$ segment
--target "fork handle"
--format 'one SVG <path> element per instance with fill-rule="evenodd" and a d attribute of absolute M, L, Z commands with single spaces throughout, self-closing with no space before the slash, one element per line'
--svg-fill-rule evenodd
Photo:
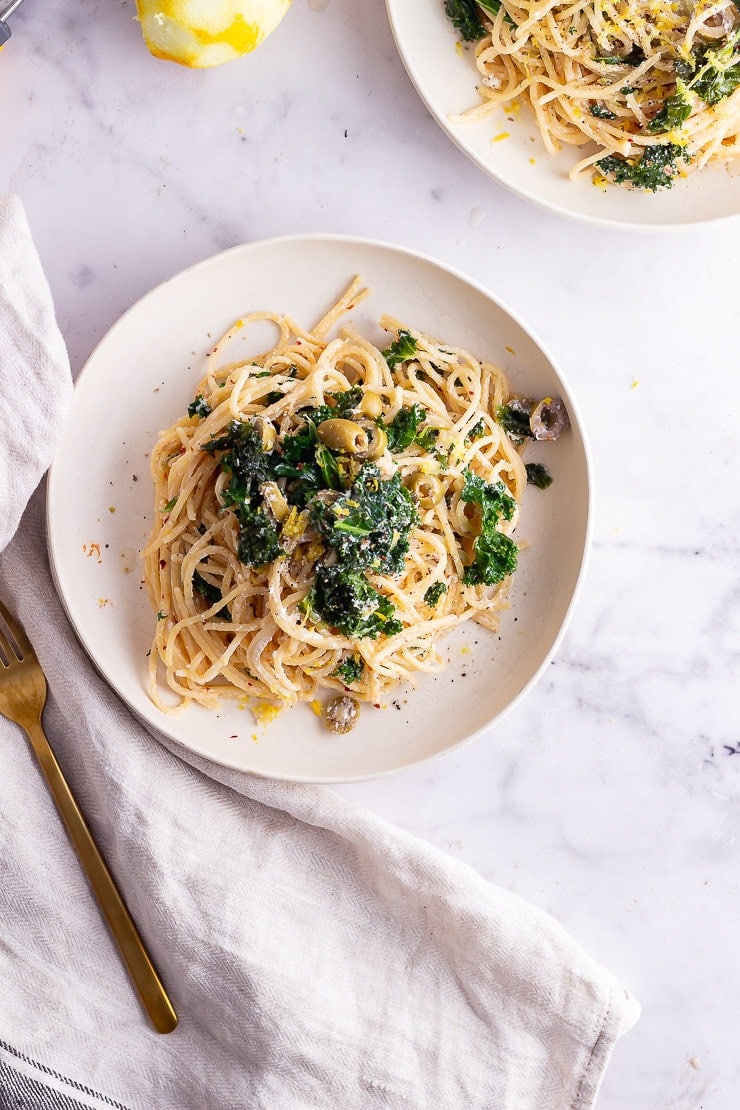
<path fill-rule="evenodd" d="M 157 1032 L 169 1033 L 178 1025 L 178 1019 L 172 1004 L 147 952 L 141 937 L 110 872 L 95 842 L 47 739 L 40 721 L 24 726 L 42 771 L 103 913 L 113 934 L 140 998 Z"/>

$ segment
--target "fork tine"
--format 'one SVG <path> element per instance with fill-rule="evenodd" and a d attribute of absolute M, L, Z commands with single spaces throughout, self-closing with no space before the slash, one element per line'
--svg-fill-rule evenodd
<path fill-rule="evenodd" d="M 13 658 L 21 659 L 28 655 L 34 655 L 32 646 L 19 622 L 14 619 L 4 604 L 0 600 L 0 620 L 4 622 L 17 646 L 17 650 L 13 649 L 12 645 L 3 632 L 2 624 L 0 624 L 0 649 L 6 656 L 10 655 L 9 663 Z"/>

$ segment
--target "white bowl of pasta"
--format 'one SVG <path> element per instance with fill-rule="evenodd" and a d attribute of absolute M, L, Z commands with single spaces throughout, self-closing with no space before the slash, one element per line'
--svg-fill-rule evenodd
<path fill-rule="evenodd" d="M 660 0 L 651 5 L 540 4 L 517 0 L 449 0 L 440 0 L 387 0 L 389 19 L 400 55 L 423 102 L 450 139 L 490 176 L 524 198 L 565 216 L 633 230 L 652 230 L 706 223 L 736 216 L 740 210 L 740 15 L 732 0 L 709 4 L 682 5 Z"/>
<path fill-rule="evenodd" d="M 563 632 L 583 571 L 590 530 L 589 462 L 575 402 L 548 355 L 515 316 L 474 283 L 430 259 L 391 246 L 337 237 L 303 236 L 236 247 L 169 280 L 131 308 L 100 343 L 77 381 L 72 414 L 51 471 L 48 494 L 49 548 L 58 590 L 80 639 L 106 680 L 145 722 L 201 756 L 244 771 L 298 781 L 346 781 L 389 773 L 449 750 L 487 729 L 530 688 L 549 660 Z M 544 464 L 553 480 L 548 489 L 534 488 Z M 527 438 L 527 420 L 543 439 Z"/>

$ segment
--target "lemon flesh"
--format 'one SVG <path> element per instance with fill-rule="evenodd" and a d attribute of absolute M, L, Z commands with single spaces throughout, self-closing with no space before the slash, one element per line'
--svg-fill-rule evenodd
<path fill-rule="evenodd" d="M 138 13 L 145 42 L 153 55 L 188 67 L 203 68 L 224 64 L 254 50 L 279 23 L 288 10 L 291 0 L 137 0 Z"/>

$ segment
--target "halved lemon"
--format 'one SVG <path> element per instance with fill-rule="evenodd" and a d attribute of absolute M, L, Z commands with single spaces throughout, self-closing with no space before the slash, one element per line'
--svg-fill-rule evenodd
<path fill-rule="evenodd" d="M 202 68 L 224 64 L 252 51 L 273 31 L 288 10 L 291 0 L 136 0 L 145 43 L 153 55 L 189 67 Z"/>

